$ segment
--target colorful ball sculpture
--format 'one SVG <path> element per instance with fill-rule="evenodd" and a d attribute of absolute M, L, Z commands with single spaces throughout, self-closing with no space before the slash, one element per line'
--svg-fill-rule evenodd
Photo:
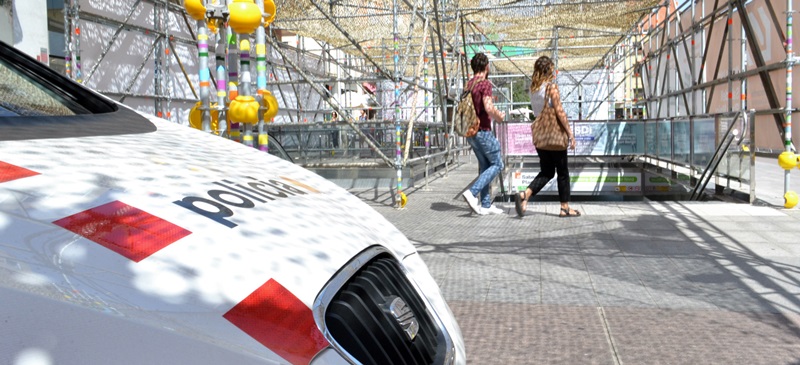
<path fill-rule="evenodd" d="M 199 108 L 202 106 L 202 102 L 198 102 L 190 109 L 189 116 L 189 122 L 191 127 L 202 131 L 202 112 Z M 219 111 L 215 109 L 218 105 L 215 103 L 211 105 L 212 110 L 210 111 L 211 121 L 211 127 L 212 131 L 216 133 L 219 129 L 218 126 L 219 115 Z"/>
<path fill-rule="evenodd" d="M 263 95 L 262 102 L 265 110 L 263 116 L 263 121 L 267 122 L 271 121 L 277 114 L 279 110 L 277 99 L 267 90 L 263 90 Z"/>
<path fill-rule="evenodd" d="M 784 207 L 788 209 L 794 208 L 798 203 L 798 194 L 793 191 L 789 191 L 784 195 L 785 203 Z"/>
<path fill-rule="evenodd" d="M 206 9 L 202 0 L 184 0 L 184 6 L 187 12 L 187 14 L 195 20 L 204 20 L 206 13 Z"/>
<path fill-rule="evenodd" d="M 258 116 L 259 104 L 254 97 L 239 95 L 230 103 L 229 116 L 232 121 L 240 123 L 253 124 L 258 122 Z"/>
<path fill-rule="evenodd" d="M 779 165 L 784 169 L 788 170 L 792 169 L 798 165 L 798 157 L 792 152 L 788 151 L 784 151 L 779 155 L 778 160 Z"/>
<path fill-rule="evenodd" d="M 264 26 L 266 27 L 270 25 L 274 20 L 276 16 L 276 12 L 277 12 L 276 6 L 273 0 L 264 0 L 264 12 L 269 14 L 269 16 L 265 17 L 264 20 Z"/>
<path fill-rule="evenodd" d="M 262 10 L 251 0 L 233 0 L 233 2 L 228 5 L 229 9 L 229 24 L 235 33 L 248 34 L 252 33 L 261 25 L 262 19 Z"/>
<path fill-rule="evenodd" d="M 210 20 L 207 22 L 207 26 L 208 28 L 210 33 L 215 34 L 217 33 L 219 27 L 218 26 L 218 20 Z"/>

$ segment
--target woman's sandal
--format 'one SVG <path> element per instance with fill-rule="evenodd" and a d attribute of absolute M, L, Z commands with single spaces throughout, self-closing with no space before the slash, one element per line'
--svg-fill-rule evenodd
<path fill-rule="evenodd" d="M 577 210 L 574 210 L 570 208 L 561 208 L 561 212 L 565 214 L 560 214 L 559 217 L 577 217 L 581 216 L 581 212 Z M 574 211 L 574 213 L 570 213 L 570 210 Z"/>
<path fill-rule="evenodd" d="M 525 191 L 524 191 L 517 194 L 515 194 L 515 210 L 519 217 L 522 217 L 524 214 L 526 209 L 525 198 Z"/>

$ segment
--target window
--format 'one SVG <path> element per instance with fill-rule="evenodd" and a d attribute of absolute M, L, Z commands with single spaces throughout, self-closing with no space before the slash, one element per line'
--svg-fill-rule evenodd
<path fill-rule="evenodd" d="M 0 117 L 19 116 L 65 116 L 89 113 L 86 109 L 67 99 L 34 80 L 10 65 L 6 59 L 0 59 Z"/>

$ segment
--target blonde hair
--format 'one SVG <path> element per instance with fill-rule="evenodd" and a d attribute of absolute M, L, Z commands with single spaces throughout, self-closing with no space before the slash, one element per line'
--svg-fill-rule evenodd
<path fill-rule="evenodd" d="M 554 77 L 554 65 L 552 61 L 549 57 L 545 56 L 540 56 L 535 63 L 533 73 L 531 77 L 532 80 L 530 90 L 531 92 L 535 92 L 539 90 L 541 86 L 544 82 L 552 81 Z"/>

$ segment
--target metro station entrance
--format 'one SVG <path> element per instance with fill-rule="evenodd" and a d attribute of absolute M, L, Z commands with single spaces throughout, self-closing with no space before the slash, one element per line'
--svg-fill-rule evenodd
<path fill-rule="evenodd" d="M 745 113 L 728 113 L 680 120 L 571 121 L 577 144 L 576 151 L 569 151 L 569 166 L 572 196 L 577 200 L 703 200 L 718 194 L 750 195 L 751 161 L 755 156 L 751 144 L 753 131 Z M 538 157 L 531 141 L 530 122 L 500 124 L 497 128 L 506 161 L 506 172 L 502 180 L 502 199 L 524 189 L 540 171 Z M 558 197 L 555 177 L 541 191 L 542 200 Z"/>

